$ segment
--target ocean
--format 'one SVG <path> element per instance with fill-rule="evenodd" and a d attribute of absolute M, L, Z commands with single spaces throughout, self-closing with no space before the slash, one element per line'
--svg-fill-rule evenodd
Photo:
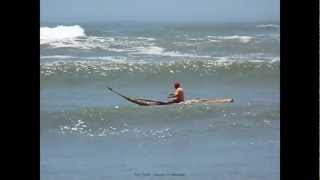
<path fill-rule="evenodd" d="M 235 180 L 280 180 L 280 27 L 278 22 L 236 23 L 213 24 L 207 23 L 192 24 L 115 22 L 115 23 L 68 24 L 41 23 L 40 30 L 40 178 L 44 180 L 77 180 L 170 179 Z M 234 98 L 234 103 L 211 105 L 175 105 L 155 107 L 144 107 L 133 104 L 107 90 L 107 85 L 127 96 L 166 101 L 168 94 L 173 91 L 173 83 L 178 80 L 182 84 L 187 99 L 208 98 Z"/>

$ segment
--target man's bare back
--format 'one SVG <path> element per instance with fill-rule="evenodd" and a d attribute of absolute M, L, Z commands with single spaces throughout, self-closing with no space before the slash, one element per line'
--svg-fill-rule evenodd
<path fill-rule="evenodd" d="M 180 87 L 176 89 L 175 92 L 175 99 L 177 103 L 185 101 L 184 100 L 184 92 L 182 88 Z"/>
<path fill-rule="evenodd" d="M 183 90 L 181 86 L 180 88 L 180 84 L 179 82 L 175 82 L 174 86 L 175 90 L 175 93 L 174 94 L 170 94 L 169 98 L 175 98 L 167 103 L 179 103 L 184 101 L 185 100 L 184 95 L 184 90 Z"/>

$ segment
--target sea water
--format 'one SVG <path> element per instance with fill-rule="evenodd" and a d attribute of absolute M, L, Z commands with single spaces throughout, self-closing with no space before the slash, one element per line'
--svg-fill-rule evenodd
<path fill-rule="evenodd" d="M 275 180 L 280 178 L 280 153 L 279 149 L 280 119 L 280 90 L 279 23 L 273 22 L 218 24 L 191 24 L 122 22 L 118 23 L 74 24 L 56 24 L 42 23 L 40 29 L 40 73 L 41 77 L 40 112 L 40 141 L 40 177 L 44 180 L 64 180 L 149 179 L 256 180 Z M 165 101 L 168 94 L 173 91 L 173 83 L 178 79 L 185 91 L 186 99 L 207 98 L 234 98 L 234 103 L 215 105 L 176 105 L 156 107 L 141 107 L 127 101 L 107 90 L 107 86 L 131 97 L 145 98 Z"/>

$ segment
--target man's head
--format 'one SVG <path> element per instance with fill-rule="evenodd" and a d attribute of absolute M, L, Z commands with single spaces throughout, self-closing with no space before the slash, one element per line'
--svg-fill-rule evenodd
<path fill-rule="evenodd" d="M 174 88 L 176 89 L 180 87 L 180 84 L 177 80 L 174 84 Z"/>

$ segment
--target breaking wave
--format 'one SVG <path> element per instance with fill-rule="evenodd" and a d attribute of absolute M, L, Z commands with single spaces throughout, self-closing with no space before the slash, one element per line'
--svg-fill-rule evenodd
<path fill-rule="evenodd" d="M 280 28 L 280 26 L 275 24 L 261 24 L 263 25 L 259 25 L 255 26 L 258 28 L 271 29 L 276 29 Z"/>
<path fill-rule="evenodd" d="M 90 81 L 97 80 L 105 80 L 106 77 L 111 80 L 115 78 L 125 77 L 144 76 L 142 77 L 166 78 L 174 74 L 177 75 L 183 75 L 184 78 L 188 78 L 190 79 L 195 76 L 217 77 L 224 78 L 230 76 L 234 76 L 238 73 L 243 74 L 264 74 L 264 72 L 272 76 L 277 76 L 279 69 L 279 58 L 275 57 L 267 61 L 255 59 L 249 60 L 236 61 L 222 56 L 220 59 L 214 60 L 205 60 L 201 61 L 197 60 L 194 61 L 190 60 L 183 61 L 153 62 L 137 61 L 139 62 L 117 61 L 96 61 L 92 60 L 86 61 L 65 61 L 63 60 L 51 62 L 41 63 L 40 72 L 42 80 L 49 80 L 53 78 L 57 80 L 62 79 L 69 79 L 73 81 L 78 80 L 80 82 L 88 80 Z"/>
<path fill-rule="evenodd" d="M 60 26 L 52 27 L 41 27 L 40 30 L 40 44 L 44 44 L 56 41 L 70 39 L 74 39 L 74 38 L 86 36 L 84 29 L 78 25 L 71 26 L 67 26 L 59 25 Z"/>
<path fill-rule="evenodd" d="M 208 36 L 209 40 L 209 41 L 216 42 L 221 42 L 221 40 L 236 40 L 242 43 L 247 43 L 251 42 L 255 40 L 255 38 L 251 36 L 244 36 L 234 35 L 232 36 Z"/>
<path fill-rule="evenodd" d="M 137 52 L 133 52 L 132 54 L 136 54 L 151 55 L 163 56 L 176 57 L 185 57 L 202 58 L 210 58 L 210 56 L 199 55 L 186 53 L 181 53 L 177 51 L 165 51 L 165 49 L 157 46 L 150 46 L 148 47 L 138 47 L 136 48 Z"/>

